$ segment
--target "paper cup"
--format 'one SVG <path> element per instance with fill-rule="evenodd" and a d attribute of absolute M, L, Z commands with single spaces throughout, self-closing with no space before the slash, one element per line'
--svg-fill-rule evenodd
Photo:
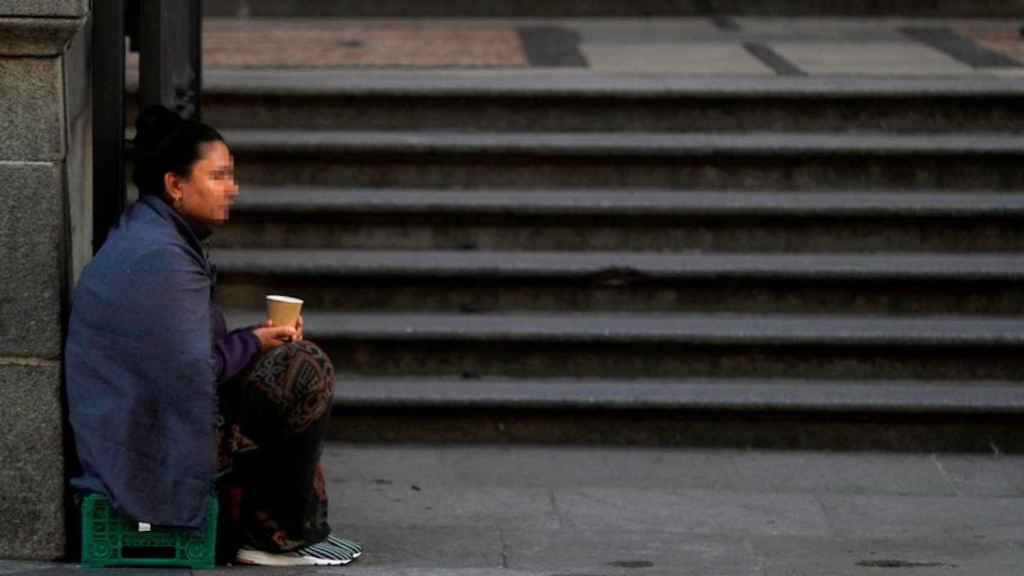
<path fill-rule="evenodd" d="M 286 296 L 276 295 L 269 295 L 266 297 L 267 307 L 267 318 L 272 321 L 274 326 L 280 327 L 285 326 L 294 327 L 298 320 L 303 302 L 303 300 Z"/>

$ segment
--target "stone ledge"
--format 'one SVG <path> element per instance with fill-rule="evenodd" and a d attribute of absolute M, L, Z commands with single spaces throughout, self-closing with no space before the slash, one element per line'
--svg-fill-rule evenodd
<path fill-rule="evenodd" d="M 1024 80 L 978 76 L 889 78 L 885 77 L 785 77 L 715 76 L 660 76 L 569 70 L 554 74 L 532 70 L 454 70 L 434 71 L 412 70 L 397 72 L 390 70 L 219 70 L 204 72 L 204 95 L 254 97 L 261 96 L 371 98 L 471 98 L 533 99 L 538 98 L 644 99 L 801 99 L 824 98 L 838 100 L 868 99 L 889 100 L 930 98 L 969 99 L 1014 98 L 1024 96 Z M 126 89 L 132 93 L 138 89 L 138 71 L 133 68 L 126 71 Z"/>
<path fill-rule="evenodd" d="M 0 56 L 58 56 L 63 53 L 71 39 L 82 29 L 86 22 L 86 18 L 40 18 L 0 17 Z"/>
<path fill-rule="evenodd" d="M 284 186 L 266 187 L 247 185 L 233 208 L 235 214 L 316 215 L 330 213 L 407 215 L 411 214 L 556 216 L 563 217 L 603 216 L 656 217 L 719 217 L 882 218 L 951 218 L 1024 217 L 1024 195 L 980 191 L 972 192 L 873 192 L 869 191 L 809 192 L 761 191 L 755 194 L 739 191 L 637 190 L 628 192 L 612 190 L 574 190 L 571 195 L 556 189 L 491 190 L 484 194 L 474 190 L 369 189 Z"/>
<path fill-rule="evenodd" d="M 531 312 L 520 313 L 454 314 L 436 313 L 346 313 L 326 312 L 305 314 L 306 333 L 312 340 L 394 342 L 452 342 L 531 343 L 535 345 L 614 343 L 645 345 L 659 344 L 728 347 L 756 346 L 777 348 L 854 349 L 858 348 L 925 349 L 990 348 L 993 352 L 1019 348 L 1024 342 L 1024 327 L 1017 318 L 991 316 L 867 317 L 839 314 L 742 314 L 575 312 Z M 265 317 L 263 310 L 226 310 L 231 325 L 244 326 L 259 324 Z"/>
<path fill-rule="evenodd" d="M 337 379 L 334 406 L 338 408 L 471 408 L 581 410 L 714 410 L 758 412 L 786 412 L 940 414 L 1024 414 L 1024 387 L 1014 382 L 967 381 L 948 383 L 920 381 L 826 381 L 783 379 L 681 379 L 677 380 L 565 379 L 523 379 L 375 378 L 348 376 Z"/>
<path fill-rule="evenodd" d="M 81 17 L 88 14 L 90 6 L 90 0 L 0 0 L 0 17 L 14 16 L 23 17 L 56 18 Z"/>
<path fill-rule="evenodd" d="M 424 279 L 452 278 L 473 279 L 498 278 L 507 280 L 544 278 L 566 280 L 593 278 L 605 274 L 635 273 L 648 281 L 762 280 L 881 281 L 891 282 L 910 281 L 951 282 L 1002 281 L 1011 282 L 1024 280 L 1024 258 L 1013 254 L 918 254 L 896 253 L 873 254 L 828 253 L 806 254 L 693 253 L 679 254 L 620 252 L 497 251 L 303 250 L 220 249 L 213 254 L 219 269 L 223 273 L 308 278 L 404 277 Z"/>
<path fill-rule="evenodd" d="M 825 134 L 754 132 L 740 134 L 718 133 L 669 134 L 636 132 L 620 133 L 469 133 L 449 131 L 369 131 L 227 130 L 222 133 L 238 156 L 272 155 L 279 159 L 294 157 L 327 157 L 360 154 L 389 155 L 443 155 L 507 157 L 511 155 L 589 158 L 641 157 L 647 160 L 737 157 L 743 156 L 770 159 L 793 157 L 827 158 L 848 156 L 861 158 L 890 157 L 895 155 L 947 157 L 954 161 L 965 156 L 1017 156 L 1024 150 L 1024 137 L 995 133 L 974 134 L 956 133 L 937 138 L 932 135 L 909 134 Z"/>

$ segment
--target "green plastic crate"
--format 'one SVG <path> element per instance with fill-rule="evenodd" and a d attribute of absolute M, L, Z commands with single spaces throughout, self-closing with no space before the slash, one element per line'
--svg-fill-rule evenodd
<path fill-rule="evenodd" d="M 214 496 L 209 499 L 206 527 L 202 534 L 187 530 L 155 527 L 148 531 L 140 531 L 140 524 L 117 513 L 108 498 L 99 494 L 91 494 L 84 499 L 82 505 L 82 565 L 87 568 L 99 568 L 115 566 L 182 567 L 196 569 L 207 569 L 215 567 L 216 536 L 218 503 Z"/>

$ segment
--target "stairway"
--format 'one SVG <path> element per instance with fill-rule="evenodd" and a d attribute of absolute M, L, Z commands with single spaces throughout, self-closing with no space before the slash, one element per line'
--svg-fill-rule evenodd
<path fill-rule="evenodd" d="M 226 133 L 244 189 L 230 225 L 215 236 L 214 258 L 221 271 L 221 298 L 236 323 L 258 322 L 265 293 L 285 293 L 306 299 L 307 334 L 331 354 L 338 372 L 335 438 L 353 441 L 471 441 L 643 443 L 732 446 L 979 450 L 1020 448 L 1015 429 L 1024 406 L 1024 291 L 1023 84 L 992 79 L 664 78 L 625 76 L 410 72 L 222 72 L 207 76 L 204 117 Z"/>

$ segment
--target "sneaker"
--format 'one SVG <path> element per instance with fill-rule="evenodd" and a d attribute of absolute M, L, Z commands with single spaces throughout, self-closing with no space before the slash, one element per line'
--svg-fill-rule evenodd
<path fill-rule="evenodd" d="M 339 549 L 322 543 L 305 546 L 290 552 L 275 553 L 267 552 L 248 547 L 241 547 L 236 556 L 236 561 L 241 564 L 268 566 L 333 566 L 346 565 L 352 562 L 353 557 Z"/>
<path fill-rule="evenodd" d="M 350 540 L 331 535 L 323 542 L 337 547 L 348 553 L 348 554 L 352 559 L 356 559 L 360 557 L 363 551 L 362 546 Z"/>

